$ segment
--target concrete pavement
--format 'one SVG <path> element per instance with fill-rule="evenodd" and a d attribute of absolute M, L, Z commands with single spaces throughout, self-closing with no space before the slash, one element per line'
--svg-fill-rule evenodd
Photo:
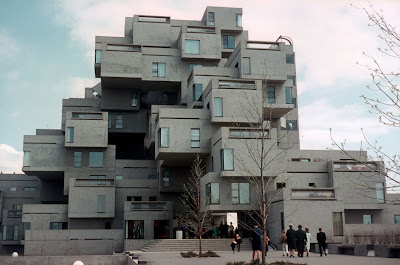
<path fill-rule="evenodd" d="M 235 254 L 229 251 L 218 251 L 219 258 L 182 258 L 179 252 L 134 252 L 139 258 L 139 260 L 146 260 L 148 264 L 161 265 L 169 264 L 180 265 L 202 265 L 206 264 L 225 265 L 227 261 L 251 261 L 252 251 L 247 251 L 235 252 Z M 310 257 L 298 258 L 300 257 L 290 258 L 282 257 L 282 252 L 269 251 L 268 253 L 267 262 L 286 260 L 297 263 L 306 263 L 310 265 L 387 265 L 400 265 L 400 259 L 390 258 L 368 257 L 344 255 L 334 255 L 336 254 L 320 257 L 320 255 L 315 253 L 310 253 Z"/>

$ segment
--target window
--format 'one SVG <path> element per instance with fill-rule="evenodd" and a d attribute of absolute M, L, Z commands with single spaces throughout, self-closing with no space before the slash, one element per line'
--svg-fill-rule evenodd
<path fill-rule="evenodd" d="M 202 65 L 200 64 L 189 64 L 189 71 L 192 72 L 193 68 L 193 67 L 197 66 L 202 67 Z"/>
<path fill-rule="evenodd" d="M 293 86 L 296 86 L 296 77 L 291 75 L 288 75 L 287 78 L 288 80 L 292 80 Z"/>
<path fill-rule="evenodd" d="M 220 196 L 219 183 L 209 183 L 207 184 L 206 185 L 206 190 L 207 204 L 220 204 Z"/>
<path fill-rule="evenodd" d="M 50 230 L 63 230 L 68 229 L 68 222 L 50 222 Z"/>
<path fill-rule="evenodd" d="M 281 130 L 297 130 L 297 121 L 295 120 L 286 120 L 286 128 L 282 127 Z M 306 161 L 301 161 L 304 162 Z"/>
<path fill-rule="evenodd" d="M 193 88 L 194 100 L 195 101 L 202 101 L 202 84 L 194 84 Z"/>
<path fill-rule="evenodd" d="M 292 87 L 285 87 L 285 92 L 286 104 L 293 104 L 292 91 Z"/>
<path fill-rule="evenodd" d="M 185 53 L 188 54 L 200 54 L 200 40 L 185 40 Z"/>
<path fill-rule="evenodd" d="M 153 63 L 152 68 L 152 76 L 155 77 L 166 77 L 166 64 L 164 63 Z"/>
<path fill-rule="evenodd" d="M 115 126 L 115 128 L 123 128 L 123 115 L 119 114 L 120 115 L 116 115 Z"/>
<path fill-rule="evenodd" d="M 104 167 L 103 166 L 103 152 L 89 152 L 89 167 L 98 168 Z"/>
<path fill-rule="evenodd" d="M 119 175 L 120 176 L 115 176 L 115 179 L 118 180 L 124 179 L 123 178 L 123 176 Z"/>
<path fill-rule="evenodd" d="M 273 86 L 267 86 L 268 104 L 269 103 L 275 103 L 275 87 Z"/>
<path fill-rule="evenodd" d="M 250 57 L 243 57 L 243 74 L 246 75 L 250 75 L 251 73 L 250 61 Z"/>
<path fill-rule="evenodd" d="M 76 168 L 80 168 L 82 164 L 82 152 L 74 152 L 74 167 Z"/>
<path fill-rule="evenodd" d="M 223 49 L 234 49 L 235 47 L 235 36 L 231 35 L 223 35 Z"/>
<path fill-rule="evenodd" d="M 10 191 L 17 191 L 17 188 L 15 187 L 10 187 Z"/>
<path fill-rule="evenodd" d="M 310 162 L 310 158 L 292 158 L 291 161 L 296 162 Z"/>
<path fill-rule="evenodd" d="M 159 147 L 168 148 L 169 146 L 169 128 L 160 128 L 159 131 Z"/>
<path fill-rule="evenodd" d="M 23 204 L 16 204 L 14 205 L 13 206 L 13 210 L 21 210 L 22 212 L 23 208 Z"/>
<path fill-rule="evenodd" d="M 276 183 L 276 185 L 277 189 L 284 188 L 286 187 L 286 183 Z"/>
<path fill-rule="evenodd" d="M 106 196 L 104 195 L 97 195 L 97 213 L 105 213 L 105 202 Z"/>
<path fill-rule="evenodd" d="M 90 183 L 90 185 L 95 185 L 93 186 L 100 185 L 106 185 L 107 183 L 107 181 L 105 180 L 91 180 Z M 90 175 L 90 179 L 106 179 L 106 176 L 104 175 Z"/>
<path fill-rule="evenodd" d="M 372 215 L 363 215 L 363 224 L 370 224 L 374 223 L 372 221 Z"/>
<path fill-rule="evenodd" d="M 384 185 L 384 183 L 382 182 L 377 182 L 376 185 L 376 191 L 377 203 L 385 203 Z"/>
<path fill-rule="evenodd" d="M 289 64 L 294 64 L 294 54 L 286 54 L 286 63 Z"/>
<path fill-rule="evenodd" d="M 222 149 L 220 153 L 221 157 L 221 170 L 223 171 L 234 170 L 233 150 L 234 149 Z"/>
<path fill-rule="evenodd" d="M 31 152 L 29 151 L 24 151 L 23 166 L 25 167 L 29 167 L 30 165 L 30 158 Z"/>
<path fill-rule="evenodd" d="M 67 137 L 67 143 L 73 143 L 74 141 L 74 127 L 67 127 L 67 134 L 66 139 Z"/>
<path fill-rule="evenodd" d="M 208 24 L 209 26 L 213 26 L 215 25 L 215 21 L 214 12 L 209 12 L 208 15 Z"/>
<path fill-rule="evenodd" d="M 125 223 L 125 238 L 128 239 L 144 239 L 144 220 L 126 220 Z"/>
<path fill-rule="evenodd" d="M 333 235 L 336 236 L 343 236 L 343 227 L 342 212 L 333 212 Z"/>
<path fill-rule="evenodd" d="M 238 27 L 242 27 L 242 14 L 236 14 L 236 26 Z"/>
<path fill-rule="evenodd" d="M 169 170 L 164 170 L 163 173 L 163 186 L 164 188 L 168 188 L 170 184 L 170 174 Z"/>
<path fill-rule="evenodd" d="M 232 204 L 249 204 L 250 202 L 250 196 L 249 187 L 249 183 L 233 183 L 231 184 L 232 192 Z"/>
<path fill-rule="evenodd" d="M 24 186 L 23 191 L 36 191 L 36 188 L 34 187 L 25 187 Z"/>
<path fill-rule="evenodd" d="M 193 129 L 192 127 L 191 132 L 191 147 L 194 148 L 200 148 L 200 129 Z"/>
<path fill-rule="evenodd" d="M 132 107 L 137 107 L 138 105 L 138 94 L 137 92 L 133 92 L 132 95 L 132 99 L 131 103 Z"/>
<path fill-rule="evenodd" d="M 400 215 L 394 215 L 394 223 L 396 224 L 400 224 Z"/>
<path fill-rule="evenodd" d="M 100 50 L 96 50 L 95 53 L 95 62 L 96 64 L 100 64 L 102 60 L 102 51 Z"/>
<path fill-rule="evenodd" d="M 315 188 L 316 186 L 316 184 L 314 183 L 309 183 L 309 187 L 311 187 Z"/>
<path fill-rule="evenodd" d="M 214 98 L 214 117 L 222 117 L 223 115 L 223 105 L 222 98 Z"/>
<path fill-rule="evenodd" d="M 29 231 L 31 227 L 31 222 L 23 222 L 23 225 L 22 238 L 20 239 L 25 240 L 25 233 L 28 229 Z"/>
<path fill-rule="evenodd" d="M 2 238 L 3 241 L 17 241 L 18 239 L 18 226 L 16 225 L 3 225 L 3 229 Z"/>
<path fill-rule="evenodd" d="M 110 113 L 109 112 L 108 119 L 108 128 L 112 128 L 112 117 Z"/>

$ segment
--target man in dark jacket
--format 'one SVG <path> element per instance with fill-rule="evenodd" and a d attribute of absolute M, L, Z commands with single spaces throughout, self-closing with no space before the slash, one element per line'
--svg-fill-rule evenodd
<path fill-rule="evenodd" d="M 259 228 L 257 223 L 254 223 L 253 225 L 253 229 L 252 229 L 250 238 L 252 243 L 252 251 L 253 249 L 252 257 L 253 261 L 255 257 L 255 252 L 257 252 L 257 259 L 260 260 L 260 252 L 262 249 L 262 239 L 261 241 L 262 230 Z"/>
<path fill-rule="evenodd" d="M 296 231 L 292 228 L 293 226 L 293 224 L 289 224 L 289 228 L 286 233 L 287 239 L 288 248 L 290 253 L 290 257 L 294 257 L 294 251 L 296 247 Z"/>
<path fill-rule="evenodd" d="M 319 233 L 317 233 L 317 239 L 319 247 L 320 252 L 320 256 L 322 256 L 322 248 L 323 250 L 323 251 L 326 257 L 327 253 L 326 255 L 326 235 L 323 231 L 322 233 L 322 228 L 319 228 Z"/>
<path fill-rule="evenodd" d="M 302 225 L 298 225 L 298 230 L 296 232 L 296 240 L 298 252 L 299 257 L 303 257 L 304 249 L 305 249 L 306 239 L 306 234 L 302 229 Z"/>

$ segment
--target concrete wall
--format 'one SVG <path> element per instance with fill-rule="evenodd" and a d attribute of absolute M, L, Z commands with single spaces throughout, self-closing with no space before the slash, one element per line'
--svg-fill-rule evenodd
<path fill-rule="evenodd" d="M 79 255 L 81 256 L 45 256 L 41 257 L 33 256 L 20 256 L 16 258 L 10 257 L 1 257 L 0 262 L 4 265 L 12 265 L 16 264 L 21 265 L 55 265 L 53 264 L 62 265 L 70 265 L 77 261 L 81 261 L 85 264 L 105 264 L 122 265 L 126 265 L 128 257 L 124 256 L 106 255 L 95 255 L 85 256 Z"/>

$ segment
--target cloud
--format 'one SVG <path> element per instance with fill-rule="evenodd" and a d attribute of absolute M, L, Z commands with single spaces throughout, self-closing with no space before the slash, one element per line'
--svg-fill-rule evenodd
<path fill-rule="evenodd" d="M 2 61 L 6 61 L 11 59 L 19 50 L 19 47 L 16 40 L 12 37 L 9 34 L 5 29 L 1 28 L 0 29 L 0 48 L 1 46 L 0 53 L 0 58 Z"/>
<path fill-rule="evenodd" d="M 332 148 L 332 141 L 330 135 L 330 129 L 331 127 L 334 140 L 339 143 L 346 143 L 346 149 L 350 149 L 359 150 L 361 142 L 364 138 L 361 132 L 361 127 L 367 135 L 372 138 L 380 137 L 389 132 L 389 128 L 379 124 L 375 116 L 369 114 L 366 106 L 362 106 L 355 104 L 350 104 L 342 106 L 337 106 L 325 99 L 315 101 L 310 104 L 299 109 L 300 139 L 302 149 L 319 149 Z"/>
<path fill-rule="evenodd" d="M 85 87 L 92 87 L 98 83 L 100 81 L 93 78 L 71 77 L 68 78 L 60 82 L 61 90 L 63 91 L 67 91 L 65 94 L 64 98 L 84 98 L 85 94 Z"/>
<path fill-rule="evenodd" d="M 4 173 L 24 173 L 22 172 L 23 152 L 21 151 L 17 151 L 12 147 L 8 145 L 4 144 L 0 144 L 0 170 Z"/>

